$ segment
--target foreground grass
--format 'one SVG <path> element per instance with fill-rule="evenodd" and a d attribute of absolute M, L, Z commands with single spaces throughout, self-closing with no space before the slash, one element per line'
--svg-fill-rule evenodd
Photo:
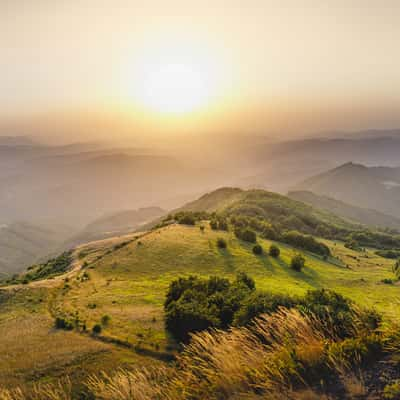
<path fill-rule="evenodd" d="M 120 370 L 111 374 L 104 373 L 91 376 L 86 382 L 87 391 L 97 400 L 228 400 L 234 399 L 271 400 L 285 399 L 289 400 L 380 399 L 396 399 L 400 394 L 398 379 L 386 369 L 398 365 L 400 344 L 397 325 L 385 330 L 378 330 L 365 324 L 354 315 L 351 337 L 339 339 L 333 331 L 326 331 L 326 325 L 314 315 L 306 315 L 296 310 L 281 309 L 276 313 L 259 317 L 252 326 L 237 328 L 226 331 L 203 332 L 194 336 L 191 342 L 178 357 L 174 365 L 155 368 L 141 368 L 131 371 Z M 29 395 L 17 390 L 12 391 L 0 390 L 0 400 L 76 400 L 68 381 L 54 385 L 37 385 Z M 376 375 L 375 364 L 380 368 Z"/>
<path fill-rule="evenodd" d="M 380 280 L 393 277 L 391 271 L 392 261 L 376 256 L 372 249 L 359 253 L 347 249 L 340 243 L 326 242 L 331 249 L 334 257 L 326 261 L 306 253 L 306 266 L 300 274 L 288 268 L 295 249 L 278 243 L 282 255 L 278 260 L 267 255 L 257 256 L 252 253 L 252 246 L 238 240 L 230 232 L 212 231 L 206 223 L 204 233 L 197 227 L 173 225 L 145 234 L 141 237 L 99 242 L 77 250 L 73 255 L 83 266 L 63 280 L 45 281 L 6 290 L 0 301 L 0 334 L 7 339 L 0 341 L 0 353 L 7 355 L 0 360 L 0 381 L 11 385 L 47 381 L 68 374 L 74 382 L 99 370 L 110 372 L 119 366 L 129 369 L 138 365 L 159 365 L 167 354 L 174 353 L 175 345 L 165 332 L 163 321 L 163 305 L 165 293 L 170 282 L 178 277 L 193 274 L 205 277 L 216 275 L 233 278 L 240 269 L 254 278 L 258 289 L 301 296 L 309 289 L 330 288 L 351 298 L 362 306 L 375 307 L 389 320 L 399 316 L 400 286 L 382 284 Z M 77 319 L 86 326 L 86 331 L 62 331 L 53 329 L 55 316 Z M 227 249 L 218 249 L 216 242 L 222 236 L 227 242 Z M 101 334 L 91 335 L 91 329 L 96 323 L 102 326 Z M 259 240 L 266 251 L 272 242 Z M 100 322 L 106 314 L 109 318 L 107 323 Z"/>

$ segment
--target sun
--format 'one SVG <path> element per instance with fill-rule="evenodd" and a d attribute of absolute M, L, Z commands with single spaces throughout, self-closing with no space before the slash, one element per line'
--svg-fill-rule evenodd
<path fill-rule="evenodd" d="M 130 83 L 128 87 L 129 96 L 134 99 L 136 104 L 143 109 L 161 114 L 187 114 L 208 107 L 217 96 L 219 88 L 219 75 L 218 67 L 210 53 L 205 52 L 191 46 L 178 46 L 173 47 L 169 46 L 149 51 L 137 58 L 131 71 Z"/>
<path fill-rule="evenodd" d="M 179 63 L 166 63 L 155 67 L 148 70 L 143 80 L 141 94 L 143 104 L 147 107 L 159 112 L 177 114 L 186 113 L 205 105 L 211 96 L 211 90 L 210 83 L 204 73 L 195 65 Z"/>

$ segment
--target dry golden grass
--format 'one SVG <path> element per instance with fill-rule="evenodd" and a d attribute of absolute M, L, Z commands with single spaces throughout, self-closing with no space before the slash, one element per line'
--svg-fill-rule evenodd
<path fill-rule="evenodd" d="M 282 309 L 276 313 L 258 318 L 252 327 L 233 328 L 229 331 L 204 332 L 193 336 L 191 341 L 178 357 L 175 365 L 150 368 L 141 368 L 134 371 L 120 370 L 112 375 L 104 373 L 91 376 L 86 383 L 88 390 L 96 399 L 103 400 L 269 400 L 285 399 L 290 400 L 331 400 L 340 398 L 353 399 L 367 399 L 368 395 L 361 372 L 355 373 L 340 359 L 330 360 L 326 355 L 326 349 L 335 334 L 327 335 L 324 327 L 315 318 L 302 315 L 299 311 Z M 25 397 L 21 391 L 0 391 L 0 400 L 69 400 L 73 399 L 68 381 L 57 384 L 36 386 L 32 392 Z M 330 368 L 331 372 L 341 380 L 343 391 L 340 397 L 323 393 L 323 385 L 319 387 L 319 391 L 309 386 L 304 379 L 310 370 L 319 368 L 322 362 Z"/>
<path fill-rule="evenodd" d="M 200 400 L 243 399 L 308 398 L 292 390 L 291 381 L 295 378 L 301 382 L 301 377 L 291 361 L 291 355 L 296 352 L 299 362 L 307 366 L 314 364 L 323 351 L 323 337 L 316 321 L 301 315 L 298 311 L 282 309 L 271 316 L 264 316 L 258 319 L 252 328 L 235 328 L 228 332 L 219 331 L 207 332 L 195 335 L 178 358 L 176 368 L 166 368 L 156 371 L 142 370 L 131 373 L 120 371 L 115 376 L 91 377 L 88 386 L 98 399 L 123 400 L 173 400 L 196 399 Z M 303 385 L 303 392 L 312 393 L 311 389 Z"/>

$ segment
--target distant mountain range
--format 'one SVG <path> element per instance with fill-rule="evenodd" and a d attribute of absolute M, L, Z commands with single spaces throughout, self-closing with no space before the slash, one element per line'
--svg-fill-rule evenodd
<path fill-rule="evenodd" d="M 375 210 L 359 207 L 325 196 L 315 194 L 309 191 L 293 191 L 288 193 L 288 197 L 311 205 L 316 208 L 327 210 L 341 217 L 369 226 L 375 226 L 381 228 L 389 228 L 397 230 L 400 230 L 400 219 L 380 212 Z"/>
<path fill-rule="evenodd" d="M 35 262 L 40 261 L 42 257 L 46 257 L 54 251 L 58 251 L 58 246 L 72 234 L 73 230 L 66 226 L 59 224 L 33 224 L 26 222 L 15 222 L 9 225 L 4 224 L 0 225 L 0 275 L 10 274 L 19 272 Z"/>
<path fill-rule="evenodd" d="M 252 148 L 247 150 L 253 166 L 253 173 L 238 179 L 237 185 L 243 187 L 260 187 L 284 193 L 298 183 L 310 177 L 324 172 L 349 162 L 358 163 L 369 166 L 377 165 L 391 167 L 400 166 L 400 131 L 365 131 L 352 135 L 344 133 L 339 134 L 344 138 L 316 138 L 278 142 L 258 143 Z M 394 136 L 384 136 L 390 133 Z"/>
<path fill-rule="evenodd" d="M 135 231 L 143 225 L 152 221 L 166 214 L 166 211 L 158 207 L 149 207 L 136 210 L 128 210 L 118 212 L 104 216 L 90 223 L 81 231 L 77 234 L 69 238 L 62 246 L 65 248 L 70 248 L 79 244 L 88 242 L 127 234 Z"/>
<path fill-rule="evenodd" d="M 97 145 L 88 144 L 61 146 L 25 145 L 0 145 L 0 223 L 11 223 L 17 220 L 39 221 L 50 220 L 82 228 L 88 223 L 104 214 L 121 210 L 159 205 L 169 209 L 180 205 L 178 198 L 189 198 L 205 190 L 218 186 L 221 182 L 221 173 L 216 173 L 213 169 L 186 163 L 172 156 L 149 152 L 143 149 L 127 148 L 113 148 L 99 149 Z"/>
<path fill-rule="evenodd" d="M 319 195 L 327 196 L 360 207 L 372 209 L 400 218 L 400 168 L 380 167 L 368 167 L 350 162 L 330 170 L 307 179 L 295 187 L 296 190 L 307 190 Z"/>
<path fill-rule="evenodd" d="M 48 243 L 44 238 L 37 251 L 32 248 L 27 253 L 30 257 L 22 257 L 20 251 L 25 251 L 23 243 L 13 253 L 10 246 L 0 258 L 0 270 L 10 270 L 9 266 L 18 266 L 34 260 L 52 248 L 54 243 L 73 243 L 104 237 L 108 231 L 126 231 L 127 226 L 116 226 L 126 218 L 130 230 L 149 220 L 135 221 L 136 212 L 126 211 L 156 206 L 166 210 L 175 209 L 206 192 L 225 186 L 245 188 L 260 188 L 286 194 L 288 190 L 310 191 L 318 196 L 329 196 L 330 200 L 308 196 L 305 201 L 322 208 L 335 210 L 339 215 L 363 223 L 397 228 L 397 220 L 392 221 L 383 214 L 400 217 L 400 168 L 397 168 L 400 151 L 400 131 L 367 131 L 352 135 L 338 133 L 342 138 L 322 138 L 276 142 L 258 135 L 230 137 L 221 135 L 205 144 L 201 141 L 173 143 L 165 147 L 152 148 L 107 144 L 98 142 L 76 143 L 56 146 L 43 144 L 25 136 L 0 136 L 0 226 L 7 226 L 0 233 L 0 239 L 9 233 L 8 228 L 21 221 L 40 230 L 45 223 L 46 229 L 58 232 L 58 226 L 68 226 L 68 235 L 52 235 L 57 239 Z M 28 236 L 34 236 L 35 229 L 27 229 Z M 357 208 L 370 209 L 366 215 Z M 152 217 L 158 218 L 159 208 Z M 348 204 L 336 204 L 335 199 Z M 110 227 L 105 221 L 111 217 Z"/>

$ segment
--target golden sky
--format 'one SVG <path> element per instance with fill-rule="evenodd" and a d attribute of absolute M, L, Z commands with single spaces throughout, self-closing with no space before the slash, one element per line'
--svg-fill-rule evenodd
<path fill-rule="evenodd" d="M 247 1 L 133 0 L 0 0 L 0 113 L 4 119 L 34 114 L 67 113 L 72 110 L 88 110 L 93 114 L 107 112 L 124 113 L 140 127 L 154 125 L 154 121 L 175 125 L 185 116 L 188 126 L 212 129 L 241 129 L 248 126 L 250 130 L 277 129 L 314 129 L 380 127 L 400 126 L 400 0 L 251 0 Z"/>

